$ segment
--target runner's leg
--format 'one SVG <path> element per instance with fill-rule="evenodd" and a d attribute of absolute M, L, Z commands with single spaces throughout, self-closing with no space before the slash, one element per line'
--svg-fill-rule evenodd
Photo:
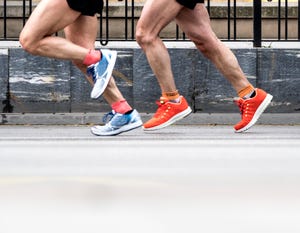
<path fill-rule="evenodd" d="M 174 80 L 171 68 L 171 64 L 169 55 L 167 50 L 165 46 L 159 36 L 160 31 L 175 18 L 178 13 L 183 7 L 174 0 L 147 0 L 143 8 L 142 13 L 138 22 L 136 30 L 136 39 L 140 46 L 141 46 L 145 53 L 149 63 L 153 71 L 156 76 L 162 91 L 163 92 L 171 92 L 176 90 L 176 86 Z"/>
<path fill-rule="evenodd" d="M 221 42 L 216 36 L 211 27 L 210 23 L 210 19 L 207 11 L 204 4 L 197 4 L 194 10 L 186 8 L 182 9 L 176 17 L 176 22 L 189 38 L 194 42 L 196 46 L 206 57 L 212 61 L 219 70 L 229 81 L 237 92 L 244 88 L 250 84 L 247 79 L 240 67 L 237 60 L 235 56 L 230 49 Z"/>
<path fill-rule="evenodd" d="M 58 0 L 42 0 L 31 14 L 20 35 L 20 42 L 25 50 L 35 55 L 44 56 L 61 59 L 74 59 L 83 61 L 88 51 L 87 49 L 79 46 L 61 37 L 52 36 L 55 32 L 59 31 L 75 21 L 81 14 L 69 8 L 69 7 L 66 1 Z"/>
<path fill-rule="evenodd" d="M 64 31 L 67 39 L 73 43 L 88 49 L 94 49 L 95 45 L 96 35 L 97 37 L 98 22 L 96 16 L 85 16 L 81 15 L 81 16 L 77 18 L 75 22 L 66 27 Z M 103 95 L 107 102 L 111 105 L 114 103 L 125 99 L 119 90 L 112 76 L 109 82 L 107 87 L 104 92 Z M 86 75 L 86 66 L 79 60 L 73 60 L 73 63 Z M 87 77 L 92 86 L 94 84 L 90 77 Z"/>

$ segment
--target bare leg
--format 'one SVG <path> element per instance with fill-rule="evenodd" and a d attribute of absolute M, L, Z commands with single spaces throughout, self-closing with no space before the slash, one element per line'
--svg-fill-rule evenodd
<path fill-rule="evenodd" d="M 252 92 L 253 88 L 242 71 L 235 56 L 216 36 L 211 29 L 209 16 L 205 7 L 204 4 L 198 4 L 193 11 L 185 8 L 177 15 L 176 20 L 178 24 L 187 35 L 195 44 L 200 51 L 209 59 L 212 61 L 219 70 L 230 82 L 240 97 L 244 97 L 246 93 Z M 237 101 L 242 114 L 242 120 L 234 126 L 236 132 L 244 132 L 254 125 L 264 110 L 269 104 L 271 102 L 272 96 L 261 89 L 256 89 L 255 95 L 245 100 L 241 98 Z"/>
<path fill-rule="evenodd" d="M 176 86 L 174 80 L 171 68 L 171 64 L 169 54 L 165 46 L 159 36 L 160 31 L 169 23 L 171 22 L 182 8 L 175 0 L 148 0 L 145 4 L 140 18 L 137 25 L 136 33 L 136 37 L 137 41 L 144 51 L 147 57 L 149 63 L 153 71 L 156 76 L 162 91 L 163 92 L 170 92 L 176 90 Z"/>
<path fill-rule="evenodd" d="M 160 31 L 175 18 L 183 7 L 174 0 L 148 0 L 144 6 L 141 16 L 137 25 L 136 37 L 137 41 L 144 51 L 147 57 L 149 63 L 157 79 L 161 89 L 163 98 L 160 99 L 160 103 L 156 112 L 153 117 L 143 125 L 144 130 L 155 130 L 163 128 L 187 116 L 191 111 L 185 98 L 178 94 L 171 67 L 171 63 L 169 54 L 165 46 L 159 36 Z"/>
<path fill-rule="evenodd" d="M 238 92 L 250 84 L 241 69 L 235 56 L 230 49 L 223 44 L 216 36 L 211 27 L 210 23 L 210 19 L 204 4 L 197 4 L 194 10 L 191 10 L 187 8 L 183 8 L 177 16 L 176 21 L 177 23 L 190 39 L 194 42 L 196 46 L 207 58 L 211 60 L 218 69 L 229 81 L 237 92 Z"/>
<path fill-rule="evenodd" d="M 89 50 L 73 43 L 63 38 L 51 36 L 54 33 L 73 23 L 81 14 L 69 8 L 66 1 L 58 0 L 42 0 L 33 12 L 24 27 L 20 35 L 20 42 L 25 50 L 35 55 L 44 56 L 62 59 L 74 59 L 83 61 Z"/>
<path fill-rule="evenodd" d="M 77 45 L 81 46 L 88 49 L 94 49 L 94 44 L 96 39 L 98 24 L 96 16 L 93 17 L 89 16 L 79 16 L 74 23 L 66 27 L 64 31 L 66 36 L 66 39 Z M 103 95 L 106 100 L 110 105 L 114 103 L 124 99 L 123 95 L 122 95 L 117 86 L 113 77 L 110 80 L 108 85 L 103 94 Z M 82 64 L 82 61 L 73 60 L 73 63 L 86 75 L 86 66 Z M 93 86 L 93 81 L 88 77 L 87 78 Z"/>

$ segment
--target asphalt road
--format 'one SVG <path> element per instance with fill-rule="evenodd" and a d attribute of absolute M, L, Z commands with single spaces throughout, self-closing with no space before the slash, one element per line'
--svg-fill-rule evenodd
<path fill-rule="evenodd" d="M 165 129 L 146 133 L 139 129 L 113 137 L 97 137 L 90 134 L 88 126 L 0 126 L 0 233 L 34 232 L 79 233 L 115 233 L 119 232 L 184 233 L 192 232 L 227 233 L 296 233 L 300 233 L 300 126 L 273 126 L 259 125 L 242 134 L 233 133 L 232 126 L 206 126 L 202 125 L 172 126 Z"/>

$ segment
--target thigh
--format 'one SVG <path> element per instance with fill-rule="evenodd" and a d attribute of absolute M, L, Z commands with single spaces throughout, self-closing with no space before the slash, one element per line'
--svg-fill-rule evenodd
<path fill-rule="evenodd" d="M 36 38 L 38 40 L 46 36 L 52 35 L 54 33 L 64 28 L 68 25 L 74 22 L 80 15 L 80 13 L 75 11 L 70 8 L 65 0 L 42 0 L 35 9 L 32 13 L 25 25 L 22 31 L 24 33 L 28 33 L 32 38 Z"/>
<path fill-rule="evenodd" d="M 67 39 L 74 43 L 78 45 L 89 49 L 93 49 L 97 35 L 98 29 L 98 24 L 97 17 L 95 16 L 86 16 L 82 15 L 76 19 L 73 23 L 67 26 L 64 30 L 66 38 Z"/>
<path fill-rule="evenodd" d="M 191 9 L 186 8 L 182 9 L 178 15 L 176 17 L 176 22 L 179 26 L 186 34 L 192 41 L 200 41 L 210 39 L 211 37 L 215 37 L 215 35 L 211 28 L 209 15 L 206 8 L 204 4 L 197 4 L 195 8 L 193 10 Z"/>
<path fill-rule="evenodd" d="M 183 6 L 176 2 L 176 0 L 147 0 L 143 8 L 140 18 L 138 22 L 137 27 L 138 30 L 142 30 L 144 32 L 154 33 L 156 35 L 168 24 L 173 20 L 183 7 Z"/>

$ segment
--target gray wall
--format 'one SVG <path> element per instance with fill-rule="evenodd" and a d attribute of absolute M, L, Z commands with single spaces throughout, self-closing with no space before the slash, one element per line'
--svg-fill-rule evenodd
<path fill-rule="evenodd" d="M 10 48 L 8 49 L 0 49 L 0 94 L 1 112 L 28 113 L 56 113 L 79 112 L 105 112 L 111 109 L 101 96 L 97 101 L 89 98 L 91 87 L 84 77 L 70 62 L 29 55 L 20 48 Z M 286 49 L 253 48 L 249 49 L 233 49 L 244 71 L 253 85 L 262 88 L 271 93 L 274 97 L 273 102 L 266 112 L 287 113 L 296 113 L 300 111 L 300 49 Z M 171 48 L 170 52 L 176 83 L 181 94 L 185 96 L 195 112 L 204 112 L 208 113 L 223 112 L 228 113 L 237 111 L 237 107 L 233 103 L 232 98 L 237 95 L 230 85 L 206 58 L 201 55 L 196 49 L 179 49 Z M 121 91 L 127 100 L 131 104 L 141 112 L 154 112 L 156 108 L 155 100 L 160 97 L 160 90 L 155 77 L 152 72 L 142 51 L 136 47 L 126 49 L 118 49 L 118 57 L 114 72 L 114 76 Z"/>

